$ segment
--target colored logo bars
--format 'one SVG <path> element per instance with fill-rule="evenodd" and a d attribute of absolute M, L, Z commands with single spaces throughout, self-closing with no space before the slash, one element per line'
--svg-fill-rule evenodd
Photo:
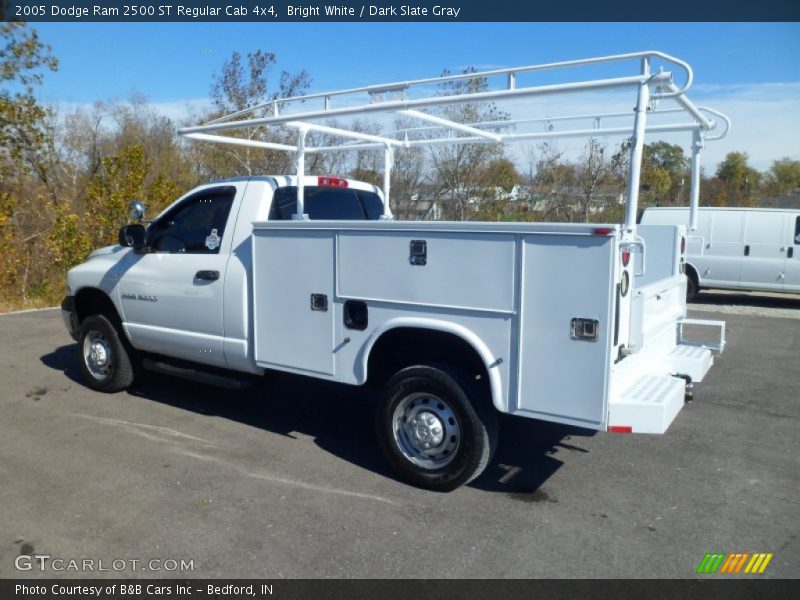
<path fill-rule="evenodd" d="M 760 574 L 764 572 L 773 556 L 773 553 L 707 553 L 696 570 L 697 574 L 712 574 L 716 573 L 725 574 Z"/>

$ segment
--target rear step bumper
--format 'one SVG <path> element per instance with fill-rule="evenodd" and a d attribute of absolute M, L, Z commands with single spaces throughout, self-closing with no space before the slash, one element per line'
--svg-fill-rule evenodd
<path fill-rule="evenodd" d="M 611 388 L 619 392 L 610 396 L 608 406 L 608 431 L 661 434 L 665 432 L 683 406 L 688 382 L 697 383 L 702 381 L 714 362 L 714 352 L 721 352 L 725 345 L 725 322 L 684 319 L 677 322 L 676 345 L 662 350 L 646 349 L 630 357 L 634 359 L 625 369 L 615 375 L 624 379 Z M 717 342 L 702 344 L 690 342 L 684 338 L 684 325 L 716 328 L 720 334 Z"/>
<path fill-rule="evenodd" d="M 637 433 L 664 433 L 684 404 L 685 380 L 667 375 L 645 375 L 637 380 L 622 396 L 609 404 L 609 430 Z"/>

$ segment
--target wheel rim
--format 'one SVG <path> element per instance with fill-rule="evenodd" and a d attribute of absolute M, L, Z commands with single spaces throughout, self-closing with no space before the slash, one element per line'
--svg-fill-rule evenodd
<path fill-rule="evenodd" d="M 95 330 L 90 330 L 85 336 L 83 344 L 83 352 L 84 362 L 89 372 L 95 380 L 102 381 L 109 378 L 112 373 L 112 351 L 110 343 L 106 337 L 102 332 Z"/>
<path fill-rule="evenodd" d="M 449 405 L 439 397 L 426 393 L 414 393 L 402 399 L 398 404 L 393 415 L 393 435 L 398 448 L 405 458 L 414 464 L 425 469 L 432 470 L 442 468 L 454 460 L 461 443 L 461 433 L 458 419 Z"/>

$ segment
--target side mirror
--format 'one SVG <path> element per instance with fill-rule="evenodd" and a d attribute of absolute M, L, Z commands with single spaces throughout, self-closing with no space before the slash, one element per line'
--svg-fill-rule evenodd
<path fill-rule="evenodd" d="M 141 249 L 145 247 L 146 241 L 146 235 L 145 228 L 140 224 L 130 224 L 120 228 L 118 240 L 120 245 L 124 247 L 131 247 L 135 249 Z"/>
<path fill-rule="evenodd" d="M 129 216 L 132 221 L 141 222 L 145 215 L 145 205 L 141 201 L 137 200 L 132 200 L 129 205 Z"/>

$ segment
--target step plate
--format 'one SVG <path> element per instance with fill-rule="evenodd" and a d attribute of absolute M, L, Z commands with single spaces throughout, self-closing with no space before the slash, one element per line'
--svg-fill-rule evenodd
<path fill-rule="evenodd" d="M 617 398 L 610 399 L 609 410 L 608 428 L 630 429 L 631 433 L 649 433 L 660 434 L 664 433 L 684 405 L 685 380 L 667 375 L 645 375 L 640 378 Z"/>
<path fill-rule="evenodd" d="M 693 383 L 700 383 L 713 364 L 713 355 L 711 350 L 703 346 L 688 344 L 679 344 L 667 357 L 672 373 L 684 375 L 688 375 L 691 379 Z"/>

